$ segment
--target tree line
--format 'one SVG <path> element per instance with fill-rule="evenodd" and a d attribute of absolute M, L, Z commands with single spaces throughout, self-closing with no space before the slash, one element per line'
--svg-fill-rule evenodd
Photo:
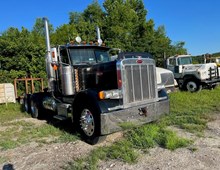
<path fill-rule="evenodd" d="M 97 0 L 95 0 L 82 12 L 69 12 L 69 23 L 60 26 L 54 29 L 52 24 L 49 24 L 50 35 L 51 39 L 51 44 L 55 46 L 59 44 L 65 44 L 79 36 L 84 40 L 88 42 L 92 40 L 97 40 L 95 27 L 99 26 L 101 34 L 101 39 L 110 47 L 120 48 L 124 51 L 129 51 L 148 52 L 152 54 L 156 60 L 158 65 L 162 65 L 164 55 L 169 56 L 177 54 L 184 54 L 188 52 L 184 47 L 185 43 L 182 41 L 173 44 L 170 38 L 166 35 L 165 26 L 160 26 L 156 28 L 153 19 L 147 19 L 147 11 L 142 0 L 105 0 L 102 7 Z M 13 82 L 13 79 L 18 78 L 28 77 L 31 75 L 34 77 L 46 78 L 45 65 L 45 52 L 46 50 L 44 34 L 44 25 L 41 18 L 37 18 L 31 31 L 23 27 L 21 30 L 13 27 L 9 28 L 1 34 L 0 39 L 0 83 Z"/>

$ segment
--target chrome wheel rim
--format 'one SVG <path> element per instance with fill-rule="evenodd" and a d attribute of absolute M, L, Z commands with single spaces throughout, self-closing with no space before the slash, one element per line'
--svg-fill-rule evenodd
<path fill-rule="evenodd" d="M 88 109 L 84 109 L 81 113 L 80 122 L 81 128 L 86 135 L 88 136 L 92 136 L 94 134 L 95 126 L 94 119 L 92 114 Z"/>

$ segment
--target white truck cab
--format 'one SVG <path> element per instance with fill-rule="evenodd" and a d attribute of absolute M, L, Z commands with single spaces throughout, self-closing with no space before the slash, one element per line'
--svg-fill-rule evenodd
<path fill-rule="evenodd" d="M 167 69 L 171 70 L 174 74 L 174 77 L 177 81 L 180 89 L 186 90 L 191 92 L 195 92 L 200 90 L 203 88 L 212 88 L 216 86 L 220 81 L 219 72 L 216 63 L 197 64 L 193 64 L 192 61 L 192 56 L 190 55 L 177 55 L 168 58 L 166 63 L 167 65 Z"/>

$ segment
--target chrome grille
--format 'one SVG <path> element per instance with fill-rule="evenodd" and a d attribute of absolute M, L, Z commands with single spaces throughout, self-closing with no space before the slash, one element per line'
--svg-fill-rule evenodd
<path fill-rule="evenodd" d="M 161 73 L 161 78 L 162 84 L 163 84 L 166 86 L 164 87 L 169 86 L 171 85 L 174 86 L 174 77 L 172 73 Z"/>
<path fill-rule="evenodd" d="M 121 71 L 122 77 L 123 97 L 123 101 L 124 107 L 128 107 L 143 103 L 150 102 L 148 103 L 155 101 L 157 98 L 157 85 L 156 80 L 155 65 L 153 60 L 151 59 L 143 59 L 143 63 L 138 63 L 137 64 L 136 59 L 129 59 L 122 61 L 122 69 Z"/>

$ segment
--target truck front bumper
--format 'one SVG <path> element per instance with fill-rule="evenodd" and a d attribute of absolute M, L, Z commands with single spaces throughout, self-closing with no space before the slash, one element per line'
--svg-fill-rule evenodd
<path fill-rule="evenodd" d="M 216 79 L 206 80 L 202 80 L 201 83 L 206 84 L 219 84 L 220 82 L 220 78 L 214 78 Z"/>
<path fill-rule="evenodd" d="M 153 103 L 151 103 L 144 105 L 129 108 L 101 114 L 101 135 L 104 135 L 112 133 L 118 131 L 122 130 L 123 125 L 127 123 L 131 123 L 135 125 L 141 125 L 156 120 L 163 114 L 169 113 L 169 107 L 170 109 L 169 103 L 169 99 L 165 100 L 164 100 Z M 139 111 L 144 111 L 142 112 Z"/>

